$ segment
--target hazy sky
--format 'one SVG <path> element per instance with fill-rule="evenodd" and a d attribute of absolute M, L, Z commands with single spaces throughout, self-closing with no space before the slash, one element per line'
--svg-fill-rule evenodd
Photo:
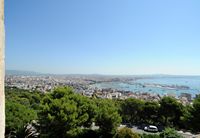
<path fill-rule="evenodd" d="M 173 74 L 200 75 L 200 0 L 5 0 L 6 48 L 6 69 L 10 69 L 34 71 L 48 73 L 82 73 L 91 74 L 95 73 L 102 74 Z"/>

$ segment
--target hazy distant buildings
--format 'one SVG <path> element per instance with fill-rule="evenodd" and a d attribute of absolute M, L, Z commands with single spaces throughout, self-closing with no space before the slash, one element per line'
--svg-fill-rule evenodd
<path fill-rule="evenodd" d="M 105 77 L 106 78 L 101 77 L 91 76 L 42 76 L 28 76 L 18 75 L 16 76 L 12 75 L 8 75 L 10 76 L 6 76 L 6 86 L 11 87 L 15 87 L 32 91 L 39 91 L 44 93 L 47 92 L 51 91 L 55 88 L 59 86 L 69 86 L 73 87 L 74 91 L 88 97 L 92 97 L 94 96 L 97 98 L 118 99 L 122 99 L 133 98 L 145 100 L 150 101 L 159 101 L 162 97 L 163 96 L 170 96 L 176 98 L 178 96 L 174 93 L 166 93 L 165 95 L 161 95 L 157 94 L 152 91 L 151 92 L 137 91 L 129 91 L 121 90 L 110 88 L 100 88 L 92 86 L 95 82 L 103 82 L 108 83 L 113 81 L 126 82 L 127 78 L 116 79 Z M 192 100 L 192 95 L 188 93 L 181 93 L 179 97 L 178 98 L 181 103 L 186 104 L 190 103 Z"/>

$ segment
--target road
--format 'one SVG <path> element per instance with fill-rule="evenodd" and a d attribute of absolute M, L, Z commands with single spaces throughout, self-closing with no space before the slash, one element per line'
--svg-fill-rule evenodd
<path fill-rule="evenodd" d="M 159 135 L 160 133 L 159 132 L 155 133 L 147 132 L 141 129 L 137 129 L 139 128 L 136 126 L 132 126 L 132 128 L 131 128 L 133 132 L 135 132 L 141 134 L 145 134 L 143 133 L 150 134 L 155 134 Z M 119 129 L 127 126 L 124 125 L 121 125 L 119 128 Z"/>
<path fill-rule="evenodd" d="M 133 132 L 135 132 L 141 134 L 145 134 L 143 133 L 148 134 L 155 134 L 159 135 L 161 133 L 159 132 L 155 133 L 147 132 L 141 129 L 137 129 L 139 128 L 136 126 L 132 126 L 132 128 L 131 128 Z M 185 138 L 200 138 L 200 135 L 194 135 L 188 132 L 176 131 Z M 118 129 L 125 127 L 127 127 L 125 125 L 121 125 Z"/>

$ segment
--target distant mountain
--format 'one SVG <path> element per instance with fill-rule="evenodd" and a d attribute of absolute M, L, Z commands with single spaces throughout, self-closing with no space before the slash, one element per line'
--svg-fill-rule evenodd
<path fill-rule="evenodd" d="M 41 73 L 30 71 L 14 70 L 7 70 L 5 71 L 6 75 L 27 75 L 31 76 L 36 75 L 43 75 Z"/>
<path fill-rule="evenodd" d="M 15 70 L 6 70 L 6 75 L 17 75 L 34 76 L 42 75 L 45 76 L 63 76 L 80 77 L 148 77 L 146 78 L 152 77 L 150 78 L 154 77 L 158 78 L 173 77 L 200 77 L 200 75 L 178 75 L 162 74 L 154 74 L 138 75 L 113 75 L 97 74 L 56 74 L 46 73 L 42 73 L 31 71 Z"/>

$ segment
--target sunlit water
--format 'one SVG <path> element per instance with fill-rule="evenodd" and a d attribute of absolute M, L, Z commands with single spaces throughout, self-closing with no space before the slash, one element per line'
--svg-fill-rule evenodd
<path fill-rule="evenodd" d="M 177 96 L 178 96 L 182 93 L 188 93 L 192 94 L 193 98 L 196 94 L 200 94 L 200 77 L 153 77 L 151 78 L 141 79 L 134 81 L 125 83 L 119 82 L 106 82 L 94 84 L 93 87 L 102 88 L 109 88 L 121 90 L 136 92 L 141 92 L 156 93 L 162 95 L 169 94 L 173 94 Z M 149 84 L 174 85 L 183 86 L 187 86 L 190 88 L 188 89 L 170 89 L 161 87 L 147 86 L 138 85 L 138 83 L 145 85 L 145 84 Z"/>

